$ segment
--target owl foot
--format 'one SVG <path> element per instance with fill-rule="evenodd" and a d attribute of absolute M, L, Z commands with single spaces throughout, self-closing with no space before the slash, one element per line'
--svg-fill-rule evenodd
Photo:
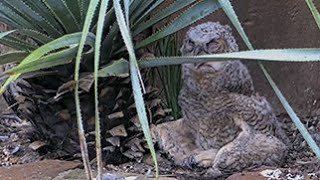
<path fill-rule="evenodd" d="M 193 155 L 188 159 L 190 159 L 189 161 L 198 167 L 207 168 L 212 166 L 214 162 L 216 155 L 218 151 L 217 149 L 210 149 L 208 150 L 197 150 L 197 152 L 193 153 Z"/>

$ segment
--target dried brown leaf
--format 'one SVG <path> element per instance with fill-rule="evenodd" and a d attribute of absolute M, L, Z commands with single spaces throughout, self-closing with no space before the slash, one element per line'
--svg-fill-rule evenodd
<path fill-rule="evenodd" d="M 120 125 L 115 127 L 109 130 L 108 132 L 113 136 L 127 137 L 127 135 L 128 135 L 126 130 L 123 124 Z"/>

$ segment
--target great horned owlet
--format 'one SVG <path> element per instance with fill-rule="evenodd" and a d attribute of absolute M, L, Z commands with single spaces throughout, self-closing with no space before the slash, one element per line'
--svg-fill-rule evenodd
<path fill-rule="evenodd" d="M 287 150 L 286 142 L 284 142 L 287 138 L 280 126 L 274 113 L 270 105 L 265 98 L 255 94 L 251 77 L 246 66 L 239 61 L 221 61 L 219 62 L 213 62 L 190 64 L 182 64 L 182 71 L 183 85 L 179 97 L 179 104 L 181 107 L 183 116 L 180 120 L 160 124 L 152 129 L 153 134 L 160 147 L 171 156 L 177 165 L 190 167 L 194 166 L 205 167 L 208 175 L 217 176 L 263 165 L 278 165 L 282 162 Z M 192 27 L 187 33 L 181 49 L 182 56 L 191 56 L 238 51 L 238 46 L 234 38 L 231 33 L 231 27 L 222 25 L 217 22 L 208 22 Z"/>

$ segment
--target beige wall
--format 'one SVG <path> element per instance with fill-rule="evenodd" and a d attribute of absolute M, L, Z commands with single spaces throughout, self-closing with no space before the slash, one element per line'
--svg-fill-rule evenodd
<path fill-rule="evenodd" d="M 258 49 L 273 48 L 297 48 L 320 47 L 320 33 L 304 0 L 234 0 L 233 3 L 235 10 L 247 33 L 254 47 Z M 320 63 L 279 63 L 269 62 L 264 64 L 279 87 L 296 112 L 301 116 L 320 115 L 320 110 L 318 110 L 320 106 Z M 246 62 L 253 77 L 256 89 L 262 95 L 267 96 L 268 100 L 272 103 L 275 110 L 279 113 L 284 112 L 268 83 L 261 72 L 256 62 Z M 224 14 L 221 10 L 198 22 L 199 23 L 206 21 L 219 21 L 224 24 L 230 23 Z M 245 49 L 240 37 L 236 34 L 241 49 Z M 315 1 L 320 6 L 320 1 Z M 181 35 L 186 31 L 184 30 Z"/>

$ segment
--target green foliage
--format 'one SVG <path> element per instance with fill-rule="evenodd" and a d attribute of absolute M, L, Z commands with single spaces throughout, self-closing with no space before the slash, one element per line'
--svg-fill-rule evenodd
<path fill-rule="evenodd" d="M 77 116 L 77 124 L 80 143 L 81 153 L 82 154 L 83 162 L 86 174 L 88 179 L 93 179 L 88 153 L 86 140 L 84 130 L 82 117 L 80 104 L 79 89 L 79 81 L 80 65 L 83 51 L 86 40 L 88 35 L 89 35 L 89 31 L 92 20 L 95 13 L 95 11 L 99 4 L 99 0 L 91 0 L 89 4 L 88 10 L 87 13 L 83 27 L 80 41 L 79 42 L 79 46 L 78 51 L 76 57 L 74 69 L 74 74 L 75 88 L 74 90 L 75 104 Z M 98 171 L 99 169 L 98 179 L 102 179 L 101 147 L 100 142 L 97 142 L 98 147 L 97 152 L 97 159 L 101 160 L 98 163 Z M 100 138 L 100 122 L 95 126 L 99 128 L 94 130 L 96 130 L 96 134 L 97 136 L 97 132 L 99 137 L 95 137 L 97 138 L 101 141 Z M 95 113 L 95 119 L 99 119 L 99 114 Z M 97 97 L 97 91 L 95 91 L 95 98 Z M 95 99 L 95 106 L 98 100 L 99 99 Z M 93 73 L 97 76 L 97 71 Z M 98 82 L 95 82 L 95 90 L 96 88 L 96 83 Z M 95 77 L 95 80 L 97 80 L 97 77 Z M 99 54 L 99 50 L 98 48 L 98 52 Z M 64 22 L 67 23 L 68 21 Z M 67 10 L 69 9 L 64 9 Z"/>
<path fill-rule="evenodd" d="M 304 48 L 300 49 L 273 49 L 259 50 L 243 51 L 237 52 L 216 54 L 206 55 L 200 55 L 195 57 L 191 56 L 185 56 L 183 57 L 179 56 L 169 57 L 165 57 L 147 58 L 139 61 L 139 66 L 142 68 L 154 67 L 170 65 L 176 65 L 186 63 L 200 63 L 212 61 L 234 60 L 243 59 L 265 61 L 293 62 L 309 62 L 320 61 L 320 48 Z"/>
<path fill-rule="evenodd" d="M 181 68 L 178 64 L 174 66 L 167 66 L 159 67 L 155 68 L 156 73 L 155 76 L 156 74 L 155 80 L 158 76 L 161 81 L 161 84 L 163 88 L 164 94 L 166 98 L 166 105 L 170 110 L 171 108 L 171 114 L 175 120 L 181 117 L 181 112 L 180 108 L 178 104 L 178 98 L 182 83 L 181 78 Z M 155 49 L 157 49 L 160 51 L 155 54 L 162 56 L 170 57 L 179 55 L 178 54 L 178 47 L 176 41 L 176 37 L 177 36 L 174 35 L 167 37 L 162 40 L 158 42 Z M 174 61 L 173 59 L 169 59 L 170 62 Z M 157 81 L 154 82 L 158 83 Z"/>

